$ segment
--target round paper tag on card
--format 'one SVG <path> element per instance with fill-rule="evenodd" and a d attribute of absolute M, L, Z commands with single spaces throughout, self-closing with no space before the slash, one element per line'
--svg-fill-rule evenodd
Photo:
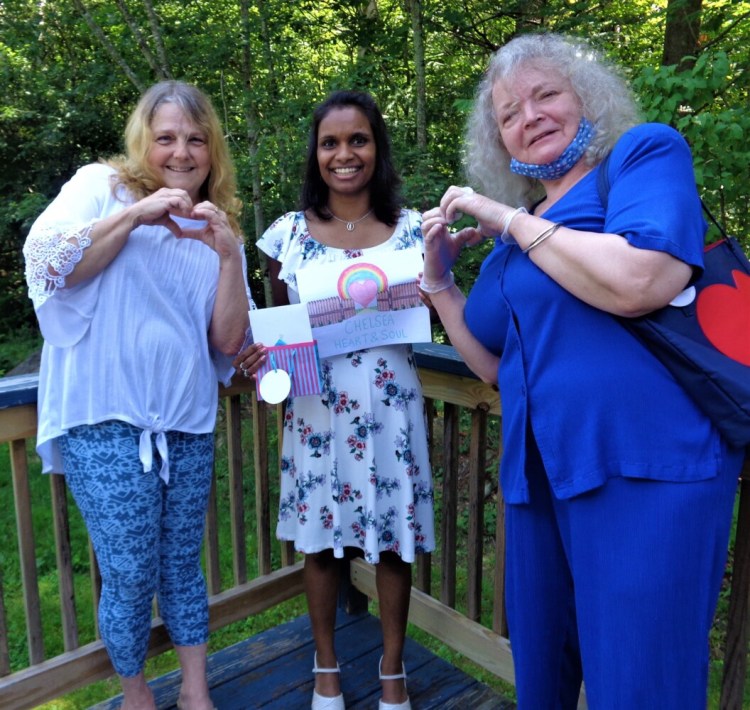
<path fill-rule="evenodd" d="M 291 380 L 289 375 L 285 370 L 277 369 L 268 372 L 262 377 L 259 383 L 259 391 L 263 400 L 272 404 L 277 404 L 283 401 L 289 395 L 291 388 Z"/>

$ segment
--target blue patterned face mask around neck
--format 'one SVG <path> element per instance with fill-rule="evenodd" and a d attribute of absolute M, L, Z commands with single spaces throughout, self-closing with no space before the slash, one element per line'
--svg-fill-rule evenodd
<path fill-rule="evenodd" d="M 552 162 L 545 164 L 535 164 L 519 162 L 515 158 L 511 159 L 510 168 L 513 173 L 541 180 L 555 180 L 564 176 L 581 159 L 595 132 L 594 125 L 585 117 L 581 117 L 577 134 L 560 156 Z"/>

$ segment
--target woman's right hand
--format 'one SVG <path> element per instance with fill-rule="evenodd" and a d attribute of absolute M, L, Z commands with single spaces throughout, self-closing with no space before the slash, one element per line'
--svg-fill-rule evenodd
<path fill-rule="evenodd" d="M 241 372 L 247 378 L 253 377 L 265 360 L 267 352 L 265 346 L 261 343 L 252 343 L 238 354 L 232 362 L 233 366 Z"/>
<path fill-rule="evenodd" d="M 131 206 L 130 210 L 133 217 L 133 228 L 144 225 L 154 226 L 159 225 L 167 228 L 177 237 L 182 237 L 182 230 L 170 217 L 170 213 L 190 218 L 194 204 L 185 190 L 164 187 L 143 198 Z"/>
<path fill-rule="evenodd" d="M 455 233 L 451 232 L 442 207 L 436 207 L 424 213 L 421 227 L 425 246 L 424 261 L 424 269 L 421 282 L 428 284 L 439 284 L 444 282 L 464 246 L 475 244 L 481 241 L 483 237 L 480 231 L 472 226 Z"/>

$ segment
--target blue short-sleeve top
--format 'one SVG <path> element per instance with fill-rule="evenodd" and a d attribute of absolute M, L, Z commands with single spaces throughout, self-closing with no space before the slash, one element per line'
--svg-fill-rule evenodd
<path fill-rule="evenodd" d="M 600 486 L 612 476 L 673 481 L 709 479 L 719 472 L 725 446 L 719 434 L 659 361 L 610 314 L 582 302 L 551 279 L 516 246 L 497 241 L 468 297 L 465 312 L 468 327 L 485 346 L 501 356 L 498 376 L 503 408 L 504 453 L 501 463 L 501 481 L 506 502 L 519 504 L 529 499 L 525 471 L 529 425 L 537 444 L 552 488 L 558 498 L 569 498 Z M 665 251 L 700 270 L 706 228 L 694 179 L 691 155 L 685 140 L 674 130 L 662 124 L 642 124 L 625 133 L 615 145 L 609 162 L 610 192 L 606 215 L 597 188 L 597 166 L 543 215 L 572 229 L 620 234 L 635 247 Z M 558 232 L 553 239 L 576 238 L 574 233 Z"/>

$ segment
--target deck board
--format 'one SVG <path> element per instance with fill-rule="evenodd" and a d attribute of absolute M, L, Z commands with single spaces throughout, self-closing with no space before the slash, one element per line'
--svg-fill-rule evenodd
<path fill-rule="evenodd" d="M 310 706 L 313 684 L 312 672 L 313 648 L 309 617 L 305 615 L 209 655 L 208 674 L 212 698 L 218 710 L 253 710 L 260 707 L 269 710 L 304 710 Z M 513 710 L 514 704 L 438 657 L 412 639 L 406 638 L 404 660 L 408 675 L 408 690 L 414 710 Z M 372 710 L 376 708 L 380 693 L 377 671 L 382 642 L 379 619 L 367 613 L 354 616 L 339 613 L 337 618 L 336 645 L 342 673 L 342 689 L 348 710 Z M 179 690 L 180 672 L 174 671 L 150 682 L 159 710 L 176 710 L 175 704 Z M 120 706 L 121 695 L 93 706 L 90 710 L 114 710 Z"/>

